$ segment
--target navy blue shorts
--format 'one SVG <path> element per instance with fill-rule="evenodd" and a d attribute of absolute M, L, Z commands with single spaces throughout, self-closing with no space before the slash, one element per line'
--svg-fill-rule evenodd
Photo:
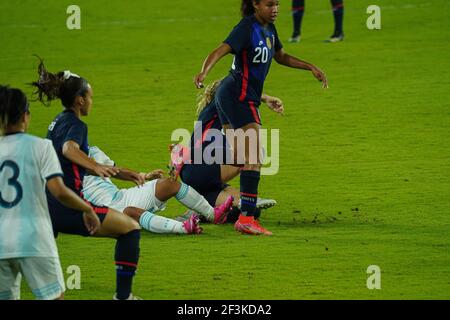
<path fill-rule="evenodd" d="M 220 164 L 185 164 L 182 169 L 180 176 L 183 182 L 187 184 L 192 187 L 206 199 L 210 205 L 214 207 L 218 196 L 223 190 L 229 186 L 221 181 L 221 177 Z"/>
<path fill-rule="evenodd" d="M 85 236 L 90 236 L 89 232 L 86 227 L 84 223 L 83 216 L 83 212 L 72 209 L 66 207 L 57 200 L 47 195 L 50 215 L 52 223 L 54 235 L 55 239 L 59 233 L 61 233 Z M 102 224 L 105 219 L 109 209 L 108 207 L 98 206 L 92 204 L 88 202 L 94 210 L 99 218 Z"/>
<path fill-rule="evenodd" d="M 232 75 L 229 75 L 222 81 L 215 94 L 215 100 L 220 121 L 221 121 L 222 125 L 226 124 L 230 124 L 233 129 L 241 128 L 248 124 L 253 123 L 262 124 L 259 112 L 259 102 L 247 101 L 239 101 L 239 85 Z"/>

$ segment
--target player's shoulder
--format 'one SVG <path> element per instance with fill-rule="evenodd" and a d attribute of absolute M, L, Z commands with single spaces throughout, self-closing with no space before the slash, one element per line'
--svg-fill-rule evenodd
<path fill-rule="evenodd" d="M 254 24 L 256 20 L 255 20 L 253 15 L 244 17 L 236 24 L 235 28 L 241 28 L 239 29 L 246 28 L 251 28 L 253 24 Z"/>

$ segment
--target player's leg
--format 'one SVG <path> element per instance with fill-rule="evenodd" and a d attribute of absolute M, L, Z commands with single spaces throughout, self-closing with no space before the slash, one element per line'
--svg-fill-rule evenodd
<path fill-rule="evenodd" d="M 20 269 L 22 274 L 36 299 L 39 300 L 63 300 L 64 296 L 65 286 L 63 274 L 59 258 L 55 257 L 27 257 L 19 259 Z"/>
<path fill-rule="evenodd" d="M 18 259 L 0 259 L 0 300 L 20 300 L 20 289 L 21 277 Z"/>
<path fill-rule="evenodd" d="M 123 212 L 139 223 L 141 227 L 151 232 L 156 233 L 164 233 L 187 234 L 199 234 L 202 232 L 202 228 L 199 225 L 199 218 L 195 214 L 191 216 L 187 221 L 181 222 L 168 218 L 160 216 L 148 211 L 134 207 L 126 207 Z"/>
<path fill-rule="evenodd" d="M 107 213 L 103 220 L 100 228 L 94 236 L 99 237 L 112 237 L 117 239 L 115 249 L 116 279 L 116 292 L 113 298 L 119 300 L 132 299 L 132 283 L 137 267 L 139 259 L 140 227 L 138 223 L 128 216 L 113 209 L 107 208 Z M 94 207 L 97 214 L 100 214 L 98 208 Z"/>
<path fill-rule="evenodd" d="M 344 36 L 343 29 L 344 4 L 342 0 L 331 0 L 332 9 L 334 18 L 334 31 L 332 36 L 330 37 L 329 42 L 335 42 L 342 41 Z"/>
<path fill-rule="evenodd" d="M 214 208 L 208 203 L 208 201 L 193 188 L 183 182 L 175 181 L 171 179 L 158 179 L 155 190 L 155 195 L 158 200 L 162 201 L 166 201 L 174 196 L 181 204 L 205 217 L 209 221 L 218 224 L 223 223 L 230 208 L 232 203 L 231 197 L 224 205 Z"/>
<path fill-rule="evenodd" d="M 289 38 L 288 42 L 294 43 L 295 42 L 299 42 L 301 37 L 301 26 L 304 13 L 305 5 L 304 0 L 293 0 L 292 3 L 293 26 L 293 32 L 291 38 Z"/>
<path fill-rule="evenodd" d="M 221 181 L 224 183 L 228 183 L 226 182 L 230 181 L 240 174 L 241 168 L 239 167 L 228 165 L 220 165 L 220 169 Z"/>
<path fill-rule="evenodd" d="M 256 207 L 260 177 L 261 164 L 260 161 L 259 123 L 254 122 L 245 125 L 241 127 L 245 136 L 245 144 L 245 163 L 240 175 L 240 188 L 241 210 L 241 214 L 235 225 L 235 229 L 243 233 L 254 234 L 263 234 L 270 235 L 271 233 L 259 225 L 254 218 Z M 251 138 L 247 138 L 247 134 Z"/>

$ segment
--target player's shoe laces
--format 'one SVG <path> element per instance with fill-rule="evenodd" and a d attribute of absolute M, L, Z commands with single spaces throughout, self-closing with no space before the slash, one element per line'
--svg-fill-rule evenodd
<path fill-rule="evenodd" d="M 337 34 L 333 34 L 330 38 L 324 41 L 324 42 L 333 43 L 343 41 L 344 37 L 344 34 L 342 33 L 338 35 Z"/>
<path fill-rule="evenodd" d="M 143 299 L 137 296 L 134 296 L 131 292 L 129 296 L 127 299 L 123 299 L 126 300 L 143 300 Z M 118 299 L 116 294 L 114 294 L 113 299 L 114 300 L 121 300 L 119 299 Z"/>
<path fill-rule="evenodd" d="M 195 214 L 191 214 L 190 216 L 187 220 L 183 222 L 183 227 L 186 231 L 187 234 L 200 234 L 204 231 L 203 230 L 199 225 L 199 219 L 198 215 L 194 213 Z"/>
<path fill-rule="evenodd" d="M 223 224 L 226 222 L 226 218 L 228 213 L 231 209 L 234 200 L 233 196 L 229 196 L 223 204 L 214 208 L 214 219 L 213 223 L 216 224 Z"/>
<path fill-rule="evenodd" d="M 288 39 L 288 42 L 291 43 L 296 43 L 300 42 L 301 38 L 301 35 L 296 35 L 298 36 L 293 36 Z"/>
<path fill-rule="evenodd" d="M 267 209 L 272 207 L 276 205 L 277 204 L 276 200 L 272 199 L 257 198 L 256 208 L 263 209 Z M 240 209 L 241 205 L 241 204 L 240 201 L 238 206 Z"/>
<path fill-rule="evenodd" d="M 246 217 L 240 216 L 238 220 L 236 222 L 234 226 L 235 230 L 244 234 L 257 235 L 272 235 L 273 233 L 264 228 L 252 217 Z"/>

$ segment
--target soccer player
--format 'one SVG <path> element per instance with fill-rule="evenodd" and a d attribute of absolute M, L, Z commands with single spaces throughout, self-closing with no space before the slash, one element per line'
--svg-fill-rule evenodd
<path fill-rule="evenodd" d="M 233 30 L 224 42 L 207 56 L 200 72 L 194 78 L 194 82 L 197 88 L 202 88 L 204 80 L 213 67 L 221 58 L 230 53 L 234 54 L 234 58 L 230 73 L 221 83 L 217 89 L 215 97 L 219 118 L 224 128 L 241 129 L 246 133 L 255 133 L 256 139 L 256 148 L 253 148 L 247 139 L 245 146 L 245 163 L 240 173 L 241 213 L 238 220 L 235 224 L 235 229 L 243 233 L 256 235 L 261 234 L 271 235 L 271 232 L 262 227 L 254 218 L 256 206 L 261 164 L 260 158 L 259 129 L 262 123 L 259 115 L 258 108 L 261 100 L 264 81 L 267 75 L 273 58 L 280 64 L 294 68 L 303 69 L 311 71 L 314 77 L 323 82 L 323 86 L 327 88 L 327 79 L 324 73 L 314 65 L 300 60 L 286 53 L 278 37 L 274 23 L 278 14 L 279 0 L 242 0 L 241 5 L 242 20 Z"/>
<path fill-rule="evenodd" d="M 63 275 L 53 234 L 47 203 L 45 191 L 46 186 L 52 195 L 67 206 L 86 214 L 85 227 L 88 232 L 95 233 L 101 223 L 92 208 L 73 192 L 64 185 L 62 178 L 62 171 L 56 154 L 51 142 L 43 139 L 26 134 L 30 119 L 29 105 L 26 97 L 22 91 L 4 86 L 0 86 L 0 300 L 13 300 L 20 299 L 20 286 L 22 275 L 26 280 L 28 285 L 35 297 L 40 300 L 63 299 L 65 288 Z"/>
<path fill-rule="evenodd" d="M 31 84 L 37 88 L 36 93 L 40 102 L 48 105 L 53 99 L 60 99 L 65 110 L 57 115 L 48 128 L 47 138 L 51 140 L 58 156 L 64 175 L 64 182 L 68 187 L 81 196 L 83 178 L 87 171 L 104 178 L 120 175 L 120 169 L 99 164 L 88 157 L 88 127 L 80 118 L 89 114 L 92 105 L 93 91 L 87 80 L 69 71 L 64 71 L 53 74 L 46 70 L 41 59 L 38 69 L 39 79 Z M 113 298 L 120 300 L 135 300 L 140 299 L 132 294 L 132 282 L 137 268 L 139 257 L 140 225 L 128 216 L 110 208 L 90 204 L 100 220 L 101 226 L 92 235 L 85 225 L 86 215 L 80 210 L 73 210 L 60 203 L 51 193 L 47 193 L 49 209 L 55 236 L 56 238 L 59 232 L 69 234 L 99 237 L 107 237 L 116 239 L 115 254 L 116 276 L 116 291 Z M 141 178 L 136 176 L 131 178 L 139 180 Z"/>
<path fill-rule="evenodd" d="M 223 223 L 234 199 L 230 195 L 222 204 L 214 208 L 196 191 L 185 183 L 180 183 L 171 179 L 163 178 L 162 171 L 158 170 L 148 173 L 138 173 L 128 169 L 121 168 L 122 172 L 142 176 L 146 183 L 132 188 L 119 190 L 109 178 L 104 179 L 93 175 L 85 175 L 83 182 L 83 195 L 88 201 L 106 206 L 127 214 L 138 222 L 146 230 L 157 233 L 181 233 L 198 234 L 203 230 L 198 226 L 199 219 L 195 213 L 184 223 L 156 215 L 156 211 L 164 210 L 166 201 L 174 197 L 183 205 L 199 214 L 207 221 L 217 224 Z M 95 146 L 89 146 L 89 156 L 97 162 L 104 165 L 115 166 L 114 162 L 99 148 Z"/>
<path fill-rule="evenodd" d="M 197 121 L 201 123 L 201 134 L 196 137 L 195 131 L 191 136 L 189 161 L 178 167 L 180 178 L 187 184 L 194 188 L 207 199 L 211 205 L 221 205 L 231 195 L 234 199 L 234 209 L 227 216 L 227 223 L 236 222 L 239 213 L 240 201 L 240 192 L 226 183 L 239 175 L 240 167 L 238 164 L 231 165 L 226 164 L 226 153 L 232 153 L 231 146 L 226 141 L 225 135 L 222 136 L 222 141 L 219 145 L 214 143 L 214 138 L 209 138 L 208 135 L 211 129 L 222 130 L 222 125 L 218 116 L 215 99 L 214 100 L 216 90 L 220 84 L 221 80 L 216 80 L 205 88 L 204 92 L 200 95 L 197 108 L 198 117 Z M 196 149 L 200 149 L 201 155 L 210 146 L 214 147 L 212 154 L 213 158 L 218 148 L 223 150 L 223 159 L 219 159 L 221 163 L 215 163 L 208 164 L 204 161 L 198 164 L 194 163 Z M 279 113 L 283 113 L 284 107 L 280 99 L 263 94 L 263 101 L 273 110 Z M 276 200 L 257 198 L 255 218 L 260 217 L 260 209 L 270 208 L 276 204 Z M 175 161 L 183 157 L 172 156 Z M 174 148 L 172 152 L 178 152 Z M 196 127 L 197 131 L 200 127 Z"/>
<path fill-rule="evenodd" d="M 338 42 L 344 40 L 343 25 L 344 7 L 343 0 L 331 0 L 331 4 L 334 18 L 334 31 L 330 38 L 325 42 Z M 292 37 L 287 41 L 293 43 L 301 41 L 301 26 L 304 13 L 305 5 L 305 0 L 292 0 L 293 29 Z"/>

